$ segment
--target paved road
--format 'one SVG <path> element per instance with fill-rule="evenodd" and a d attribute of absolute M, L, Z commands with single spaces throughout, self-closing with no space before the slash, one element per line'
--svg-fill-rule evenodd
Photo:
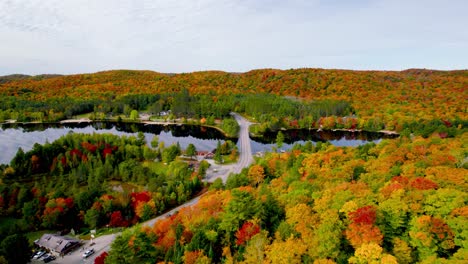
<path fill-rule="evenodd" d="M 242 169 L 250 165 L 254 160 L 252 154 L 251 143 L 249 135 L 249 128 L 252 123 L 247 120 L 241 116 L 235 113 L 232 114 L 240 126 L 239 142 L 240 150 L 239 148 L 240 154 L 239 160 L 234 170 L 234 173 L 241 173 Z"/>
<path fill-rule="evenodd" d="M 239 159 L 236 164 L 222 165 L 215 164 L 213 160 L 209 160 L 212 166 L 208 169 L 206 178 L 208 182 L 212 182 L 218 178 L 221 178 L 225 184 L 228 177 L 231 173 L 240 173 L 242 169 L 250 165 L 253 161 L 249 131 L 250 122 L 236 113 L 231 113 L 238 123 L 240 127 L 239 142 Z M 81 264 L 84 263 L 94 263 L 94 259 L 102 253 L 102 252 L 110 250 L 110 245 L 118 234 L 111 234 L 96 238 L 94 241 L 95 245 L 91 247 L 95 249 L 96 253 L 86 259 L 81 258 L 84 251 L 76 250 L 69 255 L 64 256 L 64 258 L 59 258 L 51 263 Z M 156 221 L 167 217 L 178 211 L 182 208 L 191 206 L 197 203 L 201 196 L 199 196 L 159 216 L 141 224 L 141 225 L 150 227 L 154 225 Z M 86 241 L 83 247 L 90 248 L 90 241 Z"/>
<path fill-rule="evenodd" d="M 181 209 L 185 207 L 188 207 L 194 205 L 199 202 L 200 197 L 204 195 L 203 193 L 201 196 L 196 197 L 177 207 L 157 217 L 142 223 L 140 224 L 143 226 L 152 227 L 158 220 L 163 219 L 167 217 L 172 215 L 177 212 Z"/>
<path fill-rule="evenodd" d="M 252 123 L 236 113 L 231 113 L 238 123 L 240 127 L 239 138 L 238 142 L 239 150 L 239 159 L 237 163 L 228 165 L 221 165 L 215 164 L 213 160 L 208 160 L 212 166 L 208 169 L 206 178 L 208 182 L 212 182 L 218 178 L 222 179 L 225 184 L 228 177 L 231 173 L 241 173 L 242 169 L 249 166 L 254 160 L 252 154 L 250 137 L 249 136 L 249 127 Z"/>

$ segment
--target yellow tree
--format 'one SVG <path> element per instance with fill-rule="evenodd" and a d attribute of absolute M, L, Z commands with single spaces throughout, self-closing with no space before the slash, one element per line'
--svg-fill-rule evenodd
<path fill-rule="evenodd" d="M 266 231 L 262 231 L 254 236 L 249 240 L 245 249 L 244 257 L 244 261 L 241 263 L 248 264 L 252 264 L 263 263 L 265 260 L 265 249 L 268 244 L 268 240 L 267 233 Z"/>
<path fill-rule="evenodd" d="M 382 254 L 383 248 L 378 245 L 374 243 L 367 243 L 369 244 L 364 244 L 359 247 L 355 252 L 354 256 L 349 259 L 349 263 L 354 264 L 381 263 L 392 264 L 396 264 L 398 263 L 395 257 L 391 255 L 387 254 Z"/>
<path fill-rule="evenodd" d="M 315 231 L 315 236 L 316 240 L 320 241 L 314 251 L 321 258 L 329 258 L 336 259 L 340 252 L 341 243 L 343 235 L 343 224 L 336 210 L 330 209 L 321 214 L 321 223 L 317 227 Z"/>
<path fill-rule="evenodd" d="M 302 263 L 301 256 L 305 254 L 307 250 L 307 247 L 302 241 L 292 236 L 285 241 L 279 239 L 275 239 L 272 244 L 266 247 L 266 258 L 265 263 L 283 263 L 296 264 Z"/>
<path fill-rule="evenodd" d="M 248 172 L 248 178 L 250 179 L 251 183 L 255 185 L 256 186 L 263 182 L 264 180 L 265 175 L 264 168 L 260 165 L 256 164 L 258 165 L 255 165 L 251 166 Z"/>

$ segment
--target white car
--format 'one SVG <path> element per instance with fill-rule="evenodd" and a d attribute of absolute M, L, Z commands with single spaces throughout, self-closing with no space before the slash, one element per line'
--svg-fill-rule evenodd
<path fill-rule="evenodd" d="M 84 252 L 83 254 L 83 258 L 86 258 L 95 253 L 94 249 L 92 249 L 94 248 L 90 249 Z"/>
<path fill-rule="evenodd" d="M 38 259 L 42 257 L 42 256 L 46 254 L 46 252 L 44 251 L 39 251 L 34 255 L 33 259 Z"/>

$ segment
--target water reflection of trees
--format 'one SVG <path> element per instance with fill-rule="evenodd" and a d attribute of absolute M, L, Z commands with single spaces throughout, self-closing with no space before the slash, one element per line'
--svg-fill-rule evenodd
<path fill-rule="evenodd" d="M 133 133 L 141 132 L 159 135 L 163 132 L 170 133 L 175 137 L 187 137 L 191 136 L 198 139 L 205 139 L 224 140 L 225 136 L 219 131 L 213 128 L 194 125 L 161 125 L 137 123 L 111 122 L 94 122 L 90 123 L 86 122 L 80 123 L 42 123 L 32 124 L 34 123 L 22 124 L 18 123 L 12 124 L 2 124 L 1 128 L 4 130 L 7 129 L 21 129 L 25 132 L 44 131 L 49 128 L 60 129 L 83 129 L 88 127 L 92 127 L 96 130 L 109 130 L 114 129 L 120 132 Z"/>
<path fill-rule="evenodd" d="M 316 130 L 300 129 L 290 130 L 282 131 L 285 138 L 284 142 L 288 144 L 294 143 L 298 141 L 307 141 L 320 142 L 338 140 L 344 139 L 347 140 L 352 140 L 373 141 L 384 138 L 392 138 L 396 136 L 387 135 L 382 133 L 373 132 L 357 131 L 353 132 L 349 131 L 340 131 L 324 130 L 320 131 Z M 255 138 L 256 141 L 265 144 L 271 144 L 276 142 L 277 132 L 268 132 L 263 135 L 263 137 Z"/>
<path fill-rule="evenodd" d="M 187 137 L 191 136 L 197 139 L 224 140 L 225 136 L 219 131 L 213 128 L 194 125 L 162 125 L 138 123 L 112 122 L 93 122 L 91 123 L 83 122 L 81 123 L 39 123 L 35 124 L 31 123 L 25 124 L 18 123 L 10 124 L 2 124 L 1 127 L 3 130 L 8 129 L 21 129 L 25 132 L 44 131 L 49 128 L 60 129 L 83 129 L 89 127 L 99 130 L 109 130 L 114 129 L 120 132 L 133 133 L 141 132 L 158 135 L 163 132 L 170 133 L 175 137 Z M 352 140 L 373 141 L 384 138 L 394 138 L 394 135 L 388 135 L 381 133 L 373 132 L 357 131 L 353 132 L 349 131 L 315 130 L 301 129 L 283 130 L 284 138 L 284 142 L 288 144 L 292 144 L 298 141 L 307 141 L 320 142 L 345 139 L 346 140 Z M 255 141 L 265 144 L 271 144 L 276 142 L 277 132 L 267 132 L 261 137 L 255 139 Z"/>

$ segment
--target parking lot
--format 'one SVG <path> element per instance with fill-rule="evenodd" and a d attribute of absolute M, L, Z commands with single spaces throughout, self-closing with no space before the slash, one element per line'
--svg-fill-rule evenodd
<path fill-rule="evenodd" d="M 62 257 L 58 257 L 54 260 L 48 263 L 78 264 L 89 263 L 94 263 L 94 259 L 102 253 L 110 250 L 110 245 L 115 238 L 119 233 L 101 236 L 94 239 L 93 242 L 94 243 L 91 247 L 91 241 L 83 241 L 84 243 L 80 247 L 73 251 Z M 87 258 L 82 258 L 85 251 L 92 248 L 95 252 Z M 34 259 L 29 263 L 45 263 L 41 257 L 40 259 Z"/>

